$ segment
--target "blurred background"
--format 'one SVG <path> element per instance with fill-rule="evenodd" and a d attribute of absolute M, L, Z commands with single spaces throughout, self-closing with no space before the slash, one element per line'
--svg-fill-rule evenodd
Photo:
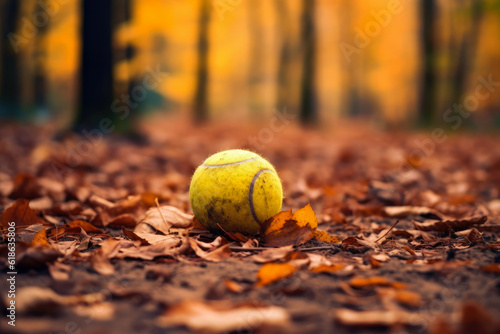
<path fill-rule="evenodd" d="M 1 59 L 0 64 L 0 118 L 2 122 L 50 123 L 60 130 L 110 126 L 101 122 L 107 118 L 123 133 L 131 132 L 138 119 L 164 113 L 185 115 L 197 123 L 224 119 L 249 120 L 268 119 L 276 112 L 292 115 L 303 124 L 333 124 L 340 119 L 350 118 L 366 120 L 384 128 L 445 126 L 449 129 L 493 130 L 500 128 L 500 0 L 348 0 L 0 0 Z"/>

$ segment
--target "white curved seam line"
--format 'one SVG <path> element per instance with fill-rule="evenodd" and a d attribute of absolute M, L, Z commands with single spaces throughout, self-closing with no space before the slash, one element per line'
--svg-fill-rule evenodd
<path fill-rule="evenodd" d="M 251 182 L 249 192 L 249 203 L 252 216 L 255 221 L 260 225 L 261 223 L 258 219 L 255 212 L 253 201 L 253 194 L 255 183 L 262 172 L 274 172 L 270 169 L 260 169 L 254 176 Z"/>
<path fill-rule="evenodd" d="M 237 165 L 248 162 L 253 161 L 257 159 L 257 157 L 253 157 L 255 158 L 252 158 L 236 162 L 230 163 L 225 164 L 211 165 L 202 164 L 201 166 L 203 167 L 212 168 L 221 167 Z"/>

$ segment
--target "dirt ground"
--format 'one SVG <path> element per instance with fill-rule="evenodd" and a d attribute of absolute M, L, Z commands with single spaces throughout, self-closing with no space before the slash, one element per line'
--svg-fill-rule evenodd
<path fill-rule="evenodd" d="M 500 331 L 500 152 L 499 135 L 441 132 L 428 133 L 380 132 L 359 124 L 343 124 L 327 130 L 302 129 L 286 121 L 279 129 L 267 123 L 243 128 L 229 123 L 198 127 L 181 120 L 169 119 L 152 122 L 142 127 L 146 137 L 139 143 L 117 137 L 63 135 L 53 140 L 49 130 L 1 126 L 0 131 L 0 203 L 2 231 L 2 272 L 8 273 L 8 221 L 16 220 L 16 327 L 7 324 L 9 283 L 2 278 L 2 333 L 212 333 L 216 332 L 261 333 L 496 333 Z M 309 203 L 317 216 L 318 229 L 341 240 L 310 239 L 306 242 L 278 248 L 270 247 L 258 237 L 242 240 L 230 234 L 219 237 L 193 225 L 188 193 L 190 178 L 196 167 L 209 155 L 227 148 L 252 148 L 272 162 L 282 179 L 285 196 L 283 210 L 299 210 Z M 177 221 L 166 232 L 151 215 L 155 208 L 154 198 Z"/>

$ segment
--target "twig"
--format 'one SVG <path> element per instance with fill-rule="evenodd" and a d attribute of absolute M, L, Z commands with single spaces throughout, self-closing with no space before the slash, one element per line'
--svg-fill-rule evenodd
<path fill-rule="evenodd" d="M 394 227 L 399 223 L 399 220 L 397 220 L 389 229 L 386 233 L 376 240 L 375 241 L 374 243 L 378 243 L 378 241 L 380 241 L 382 239 L 391 232 Z"/>

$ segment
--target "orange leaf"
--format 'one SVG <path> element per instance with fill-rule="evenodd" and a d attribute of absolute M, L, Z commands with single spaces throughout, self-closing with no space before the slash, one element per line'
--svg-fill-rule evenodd
<path fill-rule="evenodd" d="M 244 291 L 245 290 L 243 286 L 236 282 L 232 280 L 226 278 L 225 280 L 224 278 L 224 283 L 228 291 L 230 291 L 234 293 L 240 293 Z"/>
<path fill-rule="evenodd" d="M 297 269 L 295 266 L 289 263 L 267 263 L 262 266 L 257 275 L 258 277 L 257 287 L 261 287 L 267 285 L 285 278 L 290 276 L 295 273 Z"/>
<path fill-rule="evenodd" d="M 383 277 L 379 276 L 372 276 L 374 277 L 362 278 L 353 278 L 349 283 L 352 287 L 357 288 L 369 287 L 374 286 L 390 286 L 399 289 L 406 287 L 403 283 L 395 282 L 390 281 Z"/>
<path fill-rule="evenodd" d="M 308 204 L 302 208 L 298 210 L 293 214 L 292 219 L 296 220 L 297 221 L 299 226 L 305 226 L 308 224 L 313 229 L 317 228 L 318 225 L 317 218 L 310 204 Z"/>
<path fill-rule="evenodd" d="M 338 238 L 327 233 L 328 232 L 317 230 L 316 229 L 313 233 L 313 238 L 320 241 L 327 243 L 336 244 L 340 244 L 342 241 Z"/>
<path fill-rule="evenodd" d="M 411 307 L 416 307 L 414 308 L 421 306 L 422 302 L 422 300 L 420 294 L 413 292 L 405 290 L 400 290 L 395 292 L 394 298 L 401 304 Z"/>
<path fill-rule="evenodd" d="M 86 232 L 91 233 L 100 233 L 104 232 L 102 230 L 87 222 L 80 220 L 75 220 L 65 225 L 65 227 L 74 228 L 80 227 L 81 228 Z"/>
<path fill-rule="evenodd" d="M 342 264 L 336 264 L 332 265 L 321 265 L 311 270 L 311 272 L 318 273 L 331 272 L 340 270 L 344 268 L 344 265 Z"/>
<path fill-rule="evenodd" d="M 38 245 L 50 247 L 50 245 L 47 238 L 47 229 L 45 228 L 41 230 L 34 236 L 32 243 L 31 241 L 31 246 L 35 246 Z"/>
<path fill-rule="evenodd" d="M 292 210 L 290 209 L 287 211 L 283 211 L 278 213 L 269 219 L 264 222 L 261 226 L 261 234 L 270 234 L 274 232 L 279 232 L 283 227 L 286 221 L 292 219 Z"/>
<path fill-rule="evenodd" d="M 261 226 L 261 242 L 266 245 L 278 247 L 290 245 L 300 245 L 310 240 L 313 236 L 313 229 L 312 225 L 317 226 L 317 221 L 314 213 L 309 204 L 307 206 L 299 210 L 293 215 L 291 210 L 280 212 L 264 222 Z"/>

